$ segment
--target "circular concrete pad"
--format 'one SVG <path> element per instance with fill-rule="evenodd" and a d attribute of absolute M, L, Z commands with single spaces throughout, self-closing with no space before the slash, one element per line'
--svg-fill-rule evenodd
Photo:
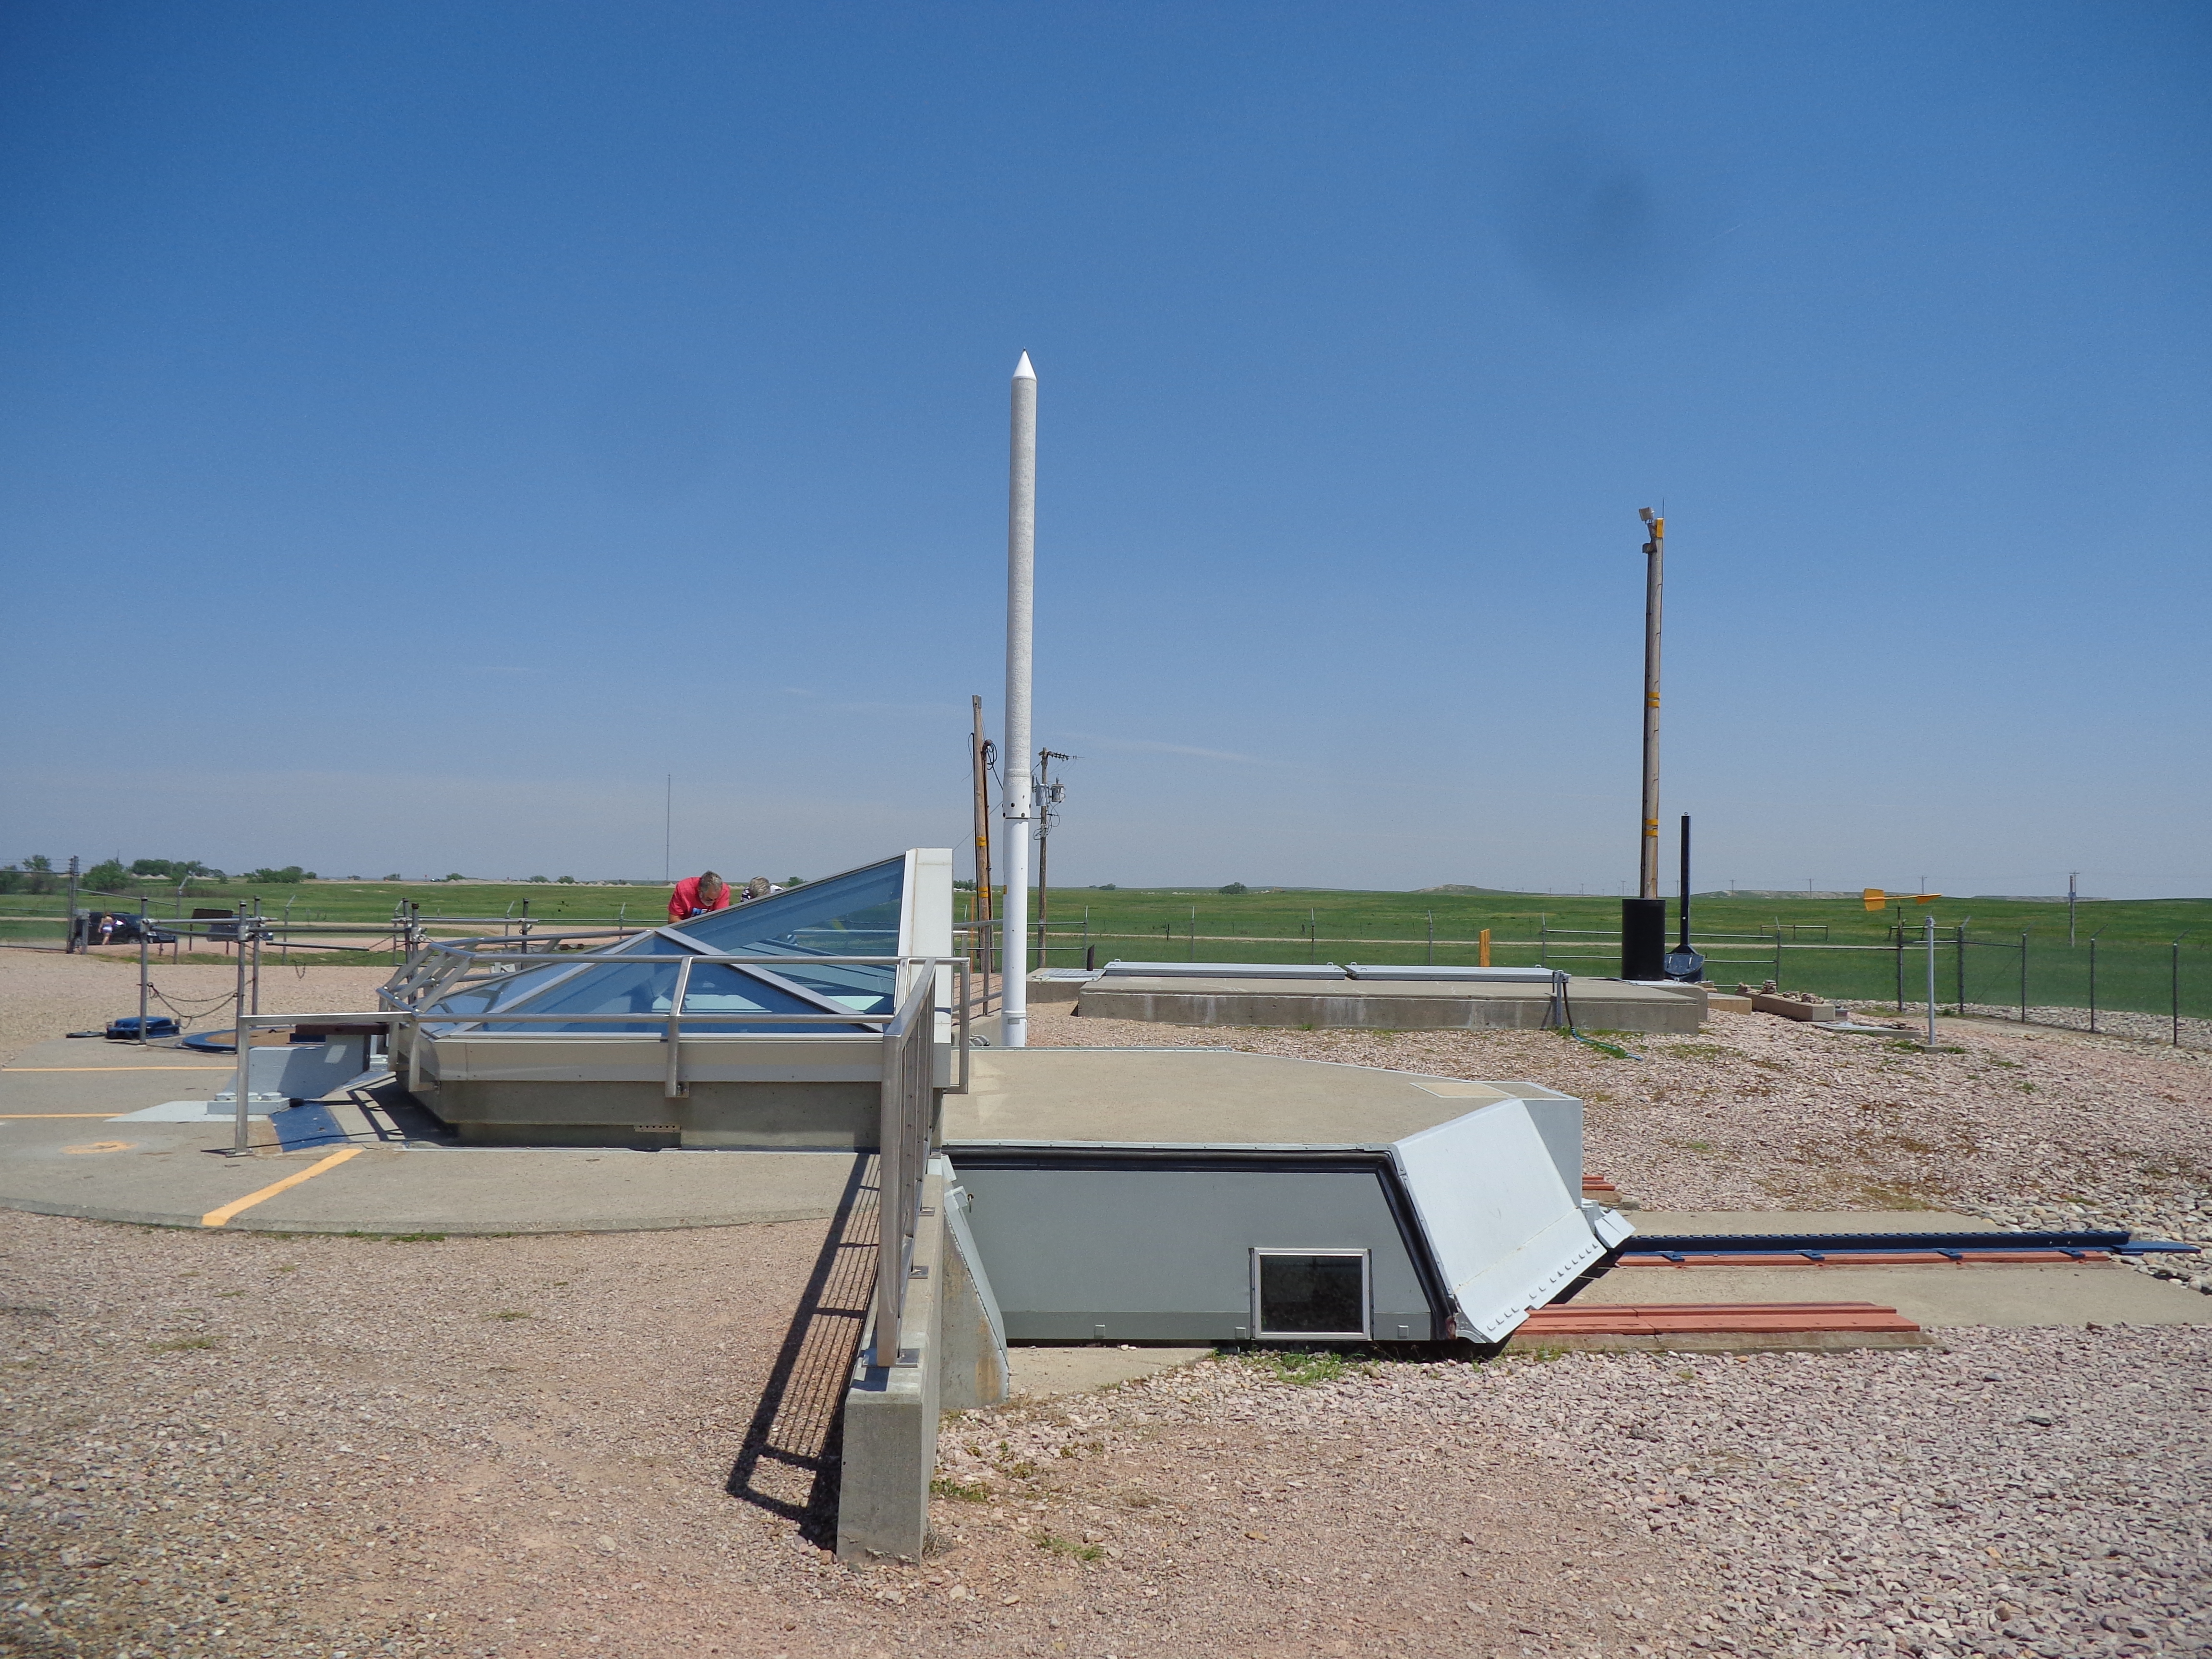
<path fill-rule="evenodd" d="M 267 1193 L 219 1224 L 234 1229 L 306 1232 L 491 1234 L 644 1230 L 745 1224 L 830 1218 L 839 1210 L 864 1158 L 852 1152 L 633 1151 L 590 1148 L 482 1148 L 442 1146 L 410 1135 L 389 1115 L 360 1099 L 295 1109 L 252 1121 L 252 1152 L 233 1158 L 234 1120 L 191 1114 L 232 1080 L 232 1068 L 179 1049 L 64 1040 L 40 1045 L 0 1072 L 0 1206 L 129 1223 L 202 1227 L 207 1217 Z M 173 1105 L 154 1121 L 131 1115 Z"/>

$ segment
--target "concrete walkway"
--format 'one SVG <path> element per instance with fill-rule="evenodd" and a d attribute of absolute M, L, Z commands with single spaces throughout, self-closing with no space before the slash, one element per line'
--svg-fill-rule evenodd
<path fill-rule="evenodd" d="M 1580 1291 L 1574 1301 L 1595 1304 L 1709 1304 L 1763 1302 L 1869 1302 L 1887 1306 L 1926 1328 L 2212 1324 L 2212 1298 L 2122 1265 L 2000 1266 L 1971 1264 L 1856 1266 L 1833 1260 L 1799 1266 L 1617 1267 Z M 1639 1233 L 1649 1235 L 2000 1231 L 1984 1218 L 1935 1212 L 1642 1212 L 1633 1215 Z"/>
<path fill-rule="evenodd" d="M 854 1153 L 477 1148 L 445 1146 L 424 1134 L 422 1124 L 365 1096 L 253 1120 L 251 1154 L 230 1157 L 234 1127 L 228 1116 L 181 1121 L 116 1121 L 171 1102 L 205 1102 L 232 1082 L 232 1066 L 182 1050 L 64 1039 L 39 1045 L 0 1072 L 0 1206 L 107 1220 L 197 1228 L 228 1209 L 218 1224 L 237 1229 L 310 1232 L 492 1234 L 648 1230 L 826 1218 L 836 1213 L 856 1164 Z"/>

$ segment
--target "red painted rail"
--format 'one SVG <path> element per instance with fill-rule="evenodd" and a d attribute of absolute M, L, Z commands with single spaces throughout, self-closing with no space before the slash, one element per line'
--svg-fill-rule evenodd
<path fill-rule="evenodd" d="M 1534 1310 L 1516 1333 L 1516 1336 L 1624 1334 L 1762 1334 L 1833 1331 L 1913 1334 L 1921 1328 L 1890 1307 L 1860 1302 L 1763 1303 L 1695 1304 L 1562 1304 Z"/>

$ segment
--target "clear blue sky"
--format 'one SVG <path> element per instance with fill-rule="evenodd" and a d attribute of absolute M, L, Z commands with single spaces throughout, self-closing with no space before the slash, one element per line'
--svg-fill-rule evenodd
<path fill-rule="evenodd" d="M 155 854 L 361 873 L 658 875 L 672 770 L 677 868 L 807 876 L 965 834 L 968 694 L 1000 717 L 1007 374 L 1026 349 L 1042 375 L 1037 736 L 1078 762 L 1053 870 L 1066 881 L 1613 887 L 1634 873 L 1643 504 L 1670 518 L 1664 811 L 1698 817 L 1701 886 L 1910 884 L 1973 892 L 2210 893 L 2212 9 L 2201 4 L 830 7 L 12 3 L 0 15 L 0 535 L 9 588 L 0 856 Z"/>

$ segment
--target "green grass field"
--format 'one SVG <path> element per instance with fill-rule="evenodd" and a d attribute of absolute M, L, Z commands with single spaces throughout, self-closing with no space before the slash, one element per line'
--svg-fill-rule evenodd
<path fill-rule="evenodd" d="M 2171 1006 L 2174 941 L 2179 939 L 2182 1013 L 2212 1018 L 2212 900 L 2095 901 L 2078 908 L 2076 944 L 2069 949 L 2063 903 L 1949 898 L 1869 914 L 1859 900 L 1716 898 L 1693 900 L 1693 936 L 1717 983 L 1775 978 L 1787 988 L 1867 1000 L 1893 995 L 1899 966 L 1891 930 L 1900 916 L 1917 940 L 1927 915 L 1939 924 L 1939 1000 L 1958 1000 L 1957 925 L 1966 924 L 1966 1001 L 2010 1005 L 2019 1001 L 2021 934 L 2028 935 L 2028 1002 L 2081 1007 L 2088 997 L 2090 938 L 2097 936 L 2097 992 L 2100 1006 L 2165 1013 Z M 1097 959 L 1318 961 L 1473 965 L 1480 930 L 1491 929 L 1495 965 L 1548 964 L 1598 976 L 1618 973 L 1618 897 L 1273 889 L 1231 896 L 1205 889 L 1061 889 L 1048 896 L 1046 957 L 1053 966 L 1079 966 L 1092 951 Z M 1917 946 L 1905 955 L 1906 996 L 1925 995 L 1925 956 Z"/>
<path fill-rule="evenodd" d="M 1888 931 L 1900 915 L 1915 937 L 1930 914 L 1940 926 L 1939 997 L 1952 1002 L 1959 988 L 1955 926 L 1966 924 L 1966 1001 L 2010 1005 L 2019 1000 L 2021 933 L 2028 934 L 2029 1002 L 2083 1006 L 2088 995 L 2089 940 L 2096 936 L 2100 1006 L 2162 1013 L 2171 1006 L 2174 940 L 2180 939 L 2182 1012 L 2212 1018 L 2212 900 L 2088 901 L 2079 907 L 2076 945 L 2068 948 L 2063 904 L 1956 897 L 1870 915 L 1857 900 L 1713 897 L 1694 901 L 1695 937 L 1716 982 L 1778 979 L 1786 987 L 1862 999 L 1892 995 L 1899 966 Z M 1495 964 L 1545 963 L 1599 975 L 1617 972 L 1618 898 L 1497 892 L 1437 893 L 1296 889 L 1224 895 L 1213 889 L 1057 888 L 1046 896 L 1046 957 L 1054 966 L 1077 966 L 1085 959 L 1304 961 L 1474 964 L 1480 931 L 1491 929 Z M 465 918 L 529 918 L 538 928 L 660 921 L 668 890 L 659 886 L 517 883 L 321 881 L 276 886 L 195 882 L 180 899 L 173 887 L 149 886 L 149 908 L 158 917 L 259 900 L 265 915 L 302 921 L 387 924 L 397 904 L 413 902 L 437 933 L 457 935 L 498 929 Z M 0 895 L 0 941 L 59 941 L 66 897 L 59 893 Z M 84 907 L 136 911 L 138 890 L 81 897 Z M 1924 994 L 1924 958 L 1915 950 L 1904 962 L 1908 996 Z M 973 895 L 959 894 L 957 915 L 967 920 Z"/>

